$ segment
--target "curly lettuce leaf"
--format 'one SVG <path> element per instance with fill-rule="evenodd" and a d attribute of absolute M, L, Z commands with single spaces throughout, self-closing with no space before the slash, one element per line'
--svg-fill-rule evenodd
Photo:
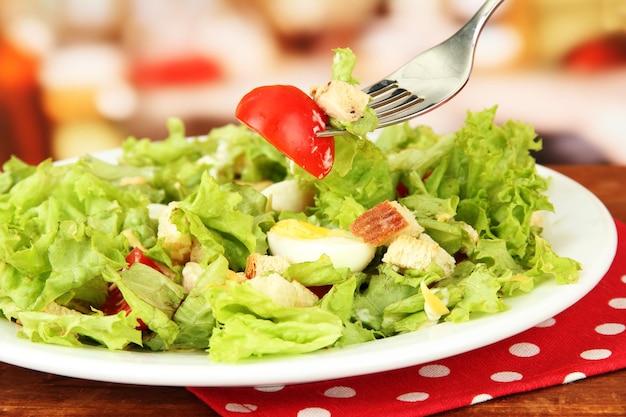
<path fill-rule="evenodd" d="M 323 180 L 314 180 L 312 184 L 316 190 L 315 201 L 317 206 L 311 210 L 322 224 L 331 224 L 346 229 L 362 212 L 387 199 L 395 200 L 395 193 L 396 181 L 389 170 L 387 161 L 385 156 L 371 141 L 350 136 L 337 137 L 336 146 L 336 161 L 330 173 Z M 305 182 L 307 177 L 298 177 Z"/>
<path fill-rule="evenodd" d="M 245 268 L 247 256 L 252 252 L 264 253 L 268 250 L 265 238 L 265 232 L 273 221 L 270 215 L 265 211 L 266 201 L 265 197 L 250 187 L 229 185 L 220 186 L 208 173 L 204 173 L 201 182 L 197 191 L 189 196 L 178 205 L 178 209 L 199 219 L 206 229 L 199 227 L 195 228 L 195 235 L 200 242 L 216 242 L 225 249 L 221 253 L 228 257 L 232 269 L 241 271 Z M 189 220 L 180 219 L 185 223 Z"/>
<path fill-rule="evenodd" d="M 118 350 L 123 349 L 131 344 L 142 346 L 142 336 L 141 331 L 135 329 L 132 324 L 134 322 L 123 313 L 109 316 L 80 314 L 56 314 L 34 311 L 25 311 L 18 314 L 21 326 L 17 336 L 29 339 L 33 342 L 52 344 L 70 347 L 81 347 L 87 344 L 99 343 L 111 350 Z"/>
<path fill-rule="evenodd" d="M 469 275 L 460 277 L 451 284 L 446 286 L 450 299 L 448 305 L 451 309 L 450 313 L 445 318 L 446 321 L 453 322 L 461 322 L 468 321 L 474 313 L 495 313 L 507 310 L 509 308 L 500 295 L 501 286 L 499 280 L 499 276 L 490 271 L 483 263 L 475 266 Z M 513 275 L 509 270 L 506 275 Z"/>
<path fill-rule="evenodd" d="M 257 291 L 250 285 L 245 283 L 241 284 L 226 283 L 226 286 L 214 286 L 211 302 L 217 323 L 210 338 L 209 356 L 215 362 L 233 362 L 247 358 L 271 355 L 286 355 L 310 352 L 331 346 L 341 337 L 343 328 L 341 319 L 334 314 L 319 307 L 283 307 L 276 304 L 269 298 Z"/>
<path fill-rule="evenodd" d="M 286 157 L 257 134 L 242 126 L 228 125 L 213 129 L 204 137 L 188 138 L 185 134 L 184 126 L 179 119 L 171 118 L 168 122 L 169 135 L 164 141 L 153 141 L 145 139 L 128 138 L 123 144 L 123 156 L 120 161 L 120 166 L 150 167 L 152 172 L 148 179 L 151 186 L 155 189 L 165 191 L 165 202 L 182 200 L 197 190 L 203 174 L 207 172 L 220 184 L 228 183 L 237 180 L 256 182 L 264 180 L 277 181 L 282 180 L 287 174 L 288 163 Z"/>
<path fill-rule="evenodd" d="M 98 301 L 104 297 L 101 287 L 90 285 L 95 277 L 99 277 L 106 268 L 120 269 L 126 266 L 125 257 L 130 247 L 122 232 L 128 231 L 147 242 L 154 239 L 154 233 L 148 226 L 150 221 L 146 207 L 150 202 L 149 198 L 131 186 L 125 186 L 102 178 L 99 169 L 103 163 L 87 158 L 70 165 L 56 166 L 46 162 L 39 165 L 31 174 L 12 186 L 3 197 L 2 224 L 0 228 L 0 257 L 6 272 L 0 276 L 0 285 L 4 296 L 10 297 L 15 304 L 26 310 L 41 310 L 51 302 L 60 298 L 67 302 L 77 294 L 85 300 Z"/>

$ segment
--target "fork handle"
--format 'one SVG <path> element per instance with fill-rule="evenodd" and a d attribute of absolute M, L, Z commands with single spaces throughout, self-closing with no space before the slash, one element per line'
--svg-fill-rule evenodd
<path fill-rule="evenodd" d="M 483 4 L 472 17 L 458 32 L 458 34 L 464 37 L 472 39 L 472 45 L 476 45 L 481 31 L 487 21 L 504 0 L 486 0 Z"/>

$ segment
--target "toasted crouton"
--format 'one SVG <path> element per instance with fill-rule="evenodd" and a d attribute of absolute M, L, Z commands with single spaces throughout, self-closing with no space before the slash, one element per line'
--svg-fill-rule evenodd
<path fill-rule="evenodd" d="M 416 269 L 421 270 L 425 269 L 433 262 L 443 269 L 445 275 L 451 274 L 455 266 L 455 259 L 427 234 L 422 234 L 418 237 L 401 235 L 392 241 L 382 259 L 383 263 L 392 264 L 404 269 Z"/>
<path fill-rule="evenodd" d="M 417 221 L 410 210 L 395 201 L 384 201 L 361 214 L 350 226 L 350 231 L 356 236 L 362 238 L 365 242 L 375 246 L 388 246 L 394 238 L 400 235 L 418 236 L 425 230 Z"/>
<path fill-rule="evenodd" d="M 314 293 L 297 281 L 289 281 L 277 273 L 270 273 L 269 275 L 257 276 L 247 281 L 253 288 L 267 296 L 275 303 L 284 307 L 311 307 L 317 303 L 319 299 Z"/>
<path fill-rule="evenodd" d="M 257 253 L 253 253 L 248 256 L 245 271 L 245 276 L 249 279 L 259 276 L 265 275 L 271 272 L 275 272 L 281 274 L 285 271 L 290 264 L 288 260 L 282 256 L 270 255 L 264 255 Z"/>

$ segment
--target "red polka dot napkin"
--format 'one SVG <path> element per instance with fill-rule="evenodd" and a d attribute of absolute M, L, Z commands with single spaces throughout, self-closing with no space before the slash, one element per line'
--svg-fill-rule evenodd
<path fill-rule="evenodd" d="M 424 416 L 485 401 L 498 397 L 570 382 L 590 376 L 626 368 L 626 225 L 617 221 L 618 237 L 618 251 L 612 266 L 601 282 L 579 302 L 560 314 L 520 334 L 480 349 L 430 363 L 382 373 L 298 385 L 255 388 L 187 388 L 222 416 L 293 417 L 370 416 L 407 417 Z"/>

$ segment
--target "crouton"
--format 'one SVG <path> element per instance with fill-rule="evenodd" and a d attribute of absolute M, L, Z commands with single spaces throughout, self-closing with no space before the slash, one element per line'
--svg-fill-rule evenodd
<path fill-rule="evenodd" d="M 253 288 L 267 296 L 275 303 L 284 307 L 311 307 L 317 303 L 319 299 L 314 293 L 297 281 L 289 281 L 277 273 L 270 273 L 269 275 L 257 276 L 247 281 Z"/>
<path fill-rule="evenodd" d="M 171 215 L 177 208 L 179 202 L 170 202 L 167 206 L 159 204 L 150 205 L 149 209 L 150 217 L 158 219 L 157 237 L 163 238 L 163 248 L 167 250 L 173 262 L 177 264 L 184 264 L 189 260 L 192 249 L 192 243 L 191 235 L 187 233 L 181 233 L 176 226 L 171 220 Z"/>
<path fill-rule="evenodd" d="M 392 241 L 382 259 L 384 263 L 395 265 L 404 269 L 410 269 L 425 270 L 432 262 L 441 267 L 446 276 L 452 272 L 455 266 L 455 259 L 427 234 L 422 234 L 418 237 L 400 235 Z"/>
<path fill-rule="evenodd" d="M 312 97 L 327 115 L 343 122 L 353 122 L 363 117 L 365 109 L 370 100 L 370 96 L 352 85 L 342 81 L 332 80 L 328 84 L 314 87 L 311 90 Z"/>
<path fill-rule="evenodd" d="M 399 235 L 418 236 L 425 230 L 417 221 L 410 210 L 395 201 L 384 201 L 361 214 L 350 226 L 350 231 L 356 236 L 362 238 L 365 242 L 375 246 L 388 246 L 393 239 Z"/>
<path fill-rule="evenodd" d="M 182 285 L 188 293 L 195 287 L 195 285 L 198 279 L 203 273 L 203 269 L 199 263 L 193 262 L 189 262 L 185 264 L 182 270 Z"/>
<path fill-rule="evenodd" d="M 288 260 L 282 256 L 272 255 L 264 255 L 257 253 L 253 253 L 248 256 L 245 271 L 245 276 L 249 279 L 259 276 L 265 275 L 271 272 L 275 272 L 281 274 L 285 271 L 290 264 Z"/>

